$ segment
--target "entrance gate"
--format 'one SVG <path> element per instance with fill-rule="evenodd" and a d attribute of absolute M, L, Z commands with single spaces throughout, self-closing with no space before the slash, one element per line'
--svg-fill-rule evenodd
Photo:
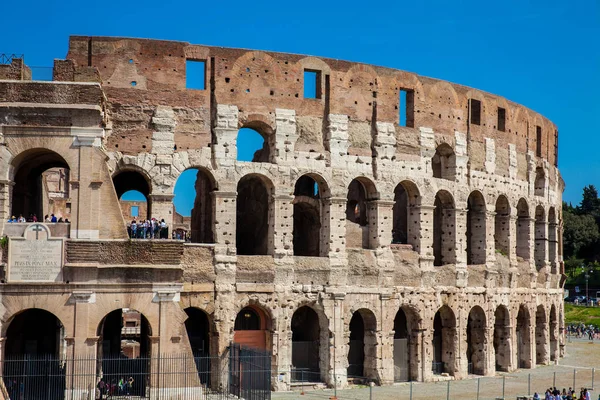
<path fill-rule="evenodd" d="M 237 396 L 246 400 L 271 400 L 271 354 L 266 351 L 244 347 L 234 343 L 230 346 L 229 365 L 229 390 L 230 394 Z"/>

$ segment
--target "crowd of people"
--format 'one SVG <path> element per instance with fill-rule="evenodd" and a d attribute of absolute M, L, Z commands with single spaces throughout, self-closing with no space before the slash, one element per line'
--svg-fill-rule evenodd
<path fill-rule="evenodd" d="M 124 377 L 120 378 L 118 382 L 114 379 L 110 382 L 106 382 L 102 379 L 98 382 L 97 386 L 96 395 L 96 399 L 101 399 L 110 398 L 116 396 L 122 396 L 124 395 L 129 396 L 133 391 L 134 378 L 130 376 L 127 380 Z"/>
<path fill-rule="evenodd" d="M 571 324 L 566 327 L 567 333 L 569 336 L 577 338 L 586 338 L 590 340 L 600 339 L 600 328 L 596 327 L 593 325 L 586 325 L 581 323 L 579 324 Z"/>
<path fill-rule="evenodd" d="M 546 389 L 543 398 L 536 392 L 533 397 L 533 400 L 591 400 L 591 395 L 587 388 L 581 388 L 578 396 L 574 389 L 570 387 L 568 390 L 564 388 L 561 391 L 555 387 Z M 598 398 L 600 400 L 600 394 Z"/>
<path fill-rule="evenodd" d="M 168 226 L 164 219 L 159 220 L 154 218 L 150 220 L 142 220 L 138 221 L 134 220 L 127 224 L 128 233 L 130 238 L 135 239 L 168 239 Z"/>
<path fill-rule="evenodd" d="M 7 223 L 33 223 L 38 222 L 37 214 L 30 214 L 28 218 L 23 217 L 21 213 L 17 219 L 14 215 L 8 219 Z M 45 215 L 44 220 L 45 223 L 70 223 L 69 219 L 64 219 L 61 217 L 56 217 L 54 213 L 49 215 Z"/>

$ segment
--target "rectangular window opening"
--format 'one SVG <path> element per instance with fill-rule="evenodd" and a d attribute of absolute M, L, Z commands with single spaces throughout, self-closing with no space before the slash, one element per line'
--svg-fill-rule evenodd
<path fill-rule="evenodd" d="M 399 125 L 405 127 L 414 127 L 414 90 L 406 89 L 400 89 L 399 108 L 400 113 L 399 118 Z"/>
<path fill-rule="evenodd" d="M 497 129 L 500 131 L 505 132 L 506 126 L 506 111 L 504 108 L 498 107 L 498 118 Z"/>
<path fill-rule="evenodd" d="M 482 124 L 481 123 L 481 102 L 478 100 L 474 99 L 470 99 L 470 120 L 471 124 L 478 125 Z"/>
<path fill-rule="evenodd" d="M 131 206 L 131 216 L 134 217 L 139 217 L 139 206 Z"/>
<path fill-rule="evenodd" d="M 314 99 L 321 99 L 321 71 L 315 70 L 304 70 L 304 98 L 307 99 L 311 98 Z"/>
<path fill-rule="evenodd" d="M 189 89 L 201 90 L 205 90 L 206 84 L 206 62 L 203 60 L 191 60 L 187 59 L 186 62 L 186 88 Z"/>
<path fill-rule="evenodd" d="M 536 126 L 536 155 L 537 157 L 541 157 L 542 155 L 542 131 L 540 126 Z"/>

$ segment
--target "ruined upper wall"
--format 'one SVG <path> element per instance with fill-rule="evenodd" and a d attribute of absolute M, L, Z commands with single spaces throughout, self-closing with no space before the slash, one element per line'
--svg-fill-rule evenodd
<path fill-rule="evenodd" d="M 113 120 L 114 138 L 109 138 L 108 147 L 112 147 L 125 137 L 117 135 L 127 132 L 129 141 L 138 145 L 132 152 L 144 152 L 150 145 L 151 129 L 149 122 L 156 105 L 167 105 L 174 108 L 178 118 L 177 129 L 184 147 L 205 145 L 210 142 L 211 110 L 218 104 L 236 105 L 240 110 L 240 127 L 247 121 L 261 121 L 273 127 L 275 108 L 294 109 L 301 125 L 311 123 L 311 118 L 321 120 L 328 114 L 344 114 L 359 125 L 375 121 L 395 123 L 400 149 L 404 138 L 410 142 L 419 127 L 430 127 L 444 140 L 451 141 L 455 131 L 464 132 L 477 153 L 477 143 L 483 149 L 485 138 L 495 139 L 498 151 L 507 150 L 509 142 L 515 144 L 518 153 L 523 154 L 538 147 L 536 129 L 541 127 L 541 156 L 555 166 L 557 129 L 553 123 L 539 114 L 504 98 L 470 88 L 393 69 L 343 61 L 289 54 L 193 45 L 187 43 L 155 40 L 96 37 L 71 37 L 67 61 L 55 63 L 54 80 L 79 81 L 100 81 L 109 99 L 109 112 L 116 116 Z M 186 60 L 205 60 L 206 90 L 186 90 Z M 399 90 L 414 91 L 414 124 L 410 127 L 399 127 Z M 303 73 L 306 69 L 320 72 L 319 87 L 320 99 L 305 99 L 303 95 Z M 370 143 L 361 143 L 360 132 L 366 128 L 358 126 L 350 129 L 351 142 L 356 131 L 356 137 L 349 151 L 358 153 L 369 149 Z M 469 121 L 469 99 L 481 101 L 481 123 L 477 125 Z M 506 110 L 506 125 L 504 133 L 497 126 L 499 106 Z M 132 106 L 137 114 L 133 117 Z"/>

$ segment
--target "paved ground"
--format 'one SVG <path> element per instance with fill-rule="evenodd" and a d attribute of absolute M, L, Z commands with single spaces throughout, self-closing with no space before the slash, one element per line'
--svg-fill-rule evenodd
<path fill-rule="evenodd" d="M 600 341 L 591 344 L 588 340 L 573 339 L 571 343 L 567 343 L 566 356 L 560 360 L 560 365 L 539 367 L 532 370 L 521 370 L 516 372 L 495 377 L 473 378 L 464 380 L 433 383 L 405 383 L 382 387 L 374 387 L 371 394 L 369 388 L 356 388 L 337 391 L 338 400 L 366 400 L 371 398 L 375 400 L 444 400 L 448 399 L 457 400 L 494 400 L 502 397 L 504 383 L 504 399 L 516 399 L 517 395 L 528 395 L 529 380 L 532 394 L 536 391 L 543 393 L 546 388 L 554 385 L 560 389 L 573 386 L 575 378 L 575 386 L 578 390 L 582 387 L 592 388 L 592 376 L 593 374 L 597 391 L 592 391 L 591 399 L 596 399 L 600 390 Z M 333 395 L 333 390 L 307 390 L 303 396 L 296 392 L 283 393 L 279 392 L 272 395 L 273 400 L 294 400 L 327 399 Z M 479 397 L 476 395 L 479 387 Z M 592 368 L 599 368 L 593 372 Z M 448 397 L 448 386 L 450 391 Z"/>

